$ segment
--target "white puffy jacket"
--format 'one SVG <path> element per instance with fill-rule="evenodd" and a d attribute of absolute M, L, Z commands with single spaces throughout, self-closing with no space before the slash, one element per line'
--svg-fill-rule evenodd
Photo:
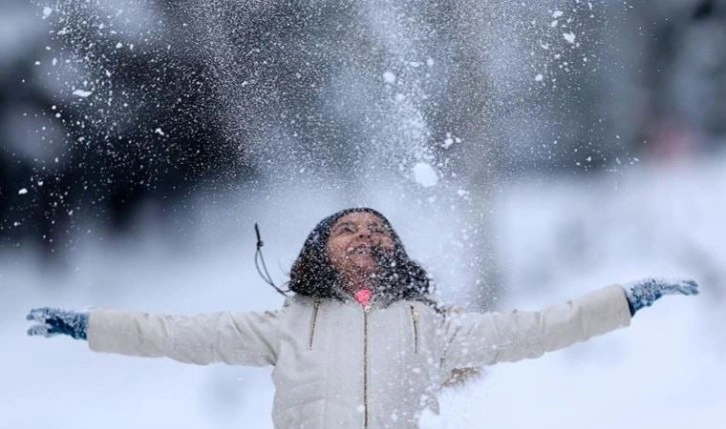
<path fill-rule="evenodd" d="M 274 365 L 273 378 L 276 390 L 273 411 L 275 428 L 416 428 L 420 413 L 427 407 L 437 409 L 437 392 L 449 381 L 463 370 L 501 362 L 532 358 L 629 324 L 631 315 L 623 290 L 618 286 L 611 286 L 566 303 L 535 312 L 469 313 L 441 312 L 419 301 L 397 301 L 384 308 L 364 309 L 354 301 L 325 300 L 317 301 L 303 297 L 291 297 L 280 312 L 238 313 L 225 312 L 192 316 L 157 315 L 106 310 L 94 310 L 89 317 L 88 340 L 91 350 L 149 357 L 165 356 L 179 361 L 200 364 L 219 362 L 235 365 Z"/>

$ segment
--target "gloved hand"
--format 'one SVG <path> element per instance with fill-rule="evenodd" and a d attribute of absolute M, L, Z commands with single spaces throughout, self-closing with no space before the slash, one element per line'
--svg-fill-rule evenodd
<path fill-rule="evenodd" d="M 26 317 L 27 320 L 40 323 L 32 326 L 27 332 L 30 336 L 40 335 L 45 337 L 49 337 L 61 334 L 68 335 L 75 339 L 86 339 L 86 335 L 88 322 L 89 313 L 85 311 L 70 311 L 53 308 L 44 307 L 42 308 L 32 309 Z"/>
<path fill-rule="evenodd" d="M 640 309 L 651 305 L 658 299 L 665 295 L 681 294 L 684 295 L 695 295 L 699 293 L 698 288 L 698 284 L 693 280 L 671 280 L 647 278 L 627 283 L 624 285 L 626 296 L 630 306 L 631 316 L 635 314 Z"/>

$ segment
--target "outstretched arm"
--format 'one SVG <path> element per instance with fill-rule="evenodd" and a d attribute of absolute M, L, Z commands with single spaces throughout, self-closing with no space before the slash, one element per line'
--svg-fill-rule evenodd
<path fill-rule="evenodd" d="M 651 305 L 657 299 L 665 295 L 678 293 L 692 295 L 698 292 L 696 283 L 691 280 L 683 281 L 672 281 L 647 279 L 627 284 L 623 287 L 615 286 L 604 288 L 563 304 L 555 305 L 540 311 L 531 312 L 521 311 L 483 313 L 466 313 L 452 317 L 447 321 L 446 330 L 449 342 L 445 355 L 447 369 L 479 366 L 538 357 L 547 352 L 557 350 L 629 324 L 632 316 L 642 307 Z"/>
<path fill-rule="evenodd" d="M 95 351 L 147 357 L 168 357 L 183 362 L 201 364 L 220 362 L 241 365 L 270 365 L 275 363 L 277 355 L 277 338 L 278 314 L 273 312 L 255 313 L 235 313 L 225 312 L 188 316 L 157 315 L 109 310 L 97 310 L 90 312 L 76 312 L 49 308 L 33 309 L 27 318 L 39 323 L 28 330 L 29 335 L 53 336 L 63 334 L 79 339 L 87 339 L 91 349 Z"/>

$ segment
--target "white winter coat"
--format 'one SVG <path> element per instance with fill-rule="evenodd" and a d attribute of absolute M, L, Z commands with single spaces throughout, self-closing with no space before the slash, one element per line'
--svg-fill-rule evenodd
<path fill-rule="evenodd" d="M 192 316 L 157 315 L 106 310 L 93 311 L 89 318 L 88 341 L 91 350 L 149 357 L 165 356 L 179 361 L 200 364 L 219 362 L 235 365 L 274 365 L 272 376 L 276 390 L 273 411 L 274 428 L 416 428 L 419 415 L 426 407 L 437 408 L 437 393 L 445 383 L 462 370 L 501 362 L 532 358 L 629 324 L 631 316 L 622 287 L 613 286 L 596 291 L 578 299 L 537 312 L 468 313 L 440 312 L 419 301 L 397 301 L 386 307 L 365 310 L 355 301 L 324 300 L 318 301 L 303 297 L 289 298 L 281 311 L 242 313 L 225 312 Z"/>

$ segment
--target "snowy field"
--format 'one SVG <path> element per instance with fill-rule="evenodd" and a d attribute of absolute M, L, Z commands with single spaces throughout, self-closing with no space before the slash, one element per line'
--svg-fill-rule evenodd
<path fill-rule="evenodd" d="M 573 297 L 597 287 L 650 275 L 695 277 L 702 284 L 702 294 L 695 298 L 667 298 L 638 314 L 630 328 L 534 360 L 490 367 L 479 381 L 443 393 L 441 416 L 424 416 L 423 428 L 655 428 L 723 428 L 726 421 L 726 245 L 726 157 L 661 166 L 641 164 L 620 172 L 606 172 L 581 178 L 537 178 L 499 187 L 490 205 L 494 218 L 497 254 L 507 293 L 498 307 L 536 308 Z M 104 234 L 92 228 L 62 263 L 52 267 L 39 265 L 31 248 L 0 254 L 0 429 L 269 428 L 273 392 L 268 369 L 185 365 L 164 359 L 138 359 L 90 353 L 84 343 L 65 338 L 47 339 L 26 337 L 24 316 L 31 307 L 47 305 L 72 308 L 109 307 L 147 311 L 192 313 L 227 309 L 243 311 L 278 307 L 282 300 L 259 280 L 253 266 L 254 238 L 251 223 L 261 220 L 267 262 L 279 282 L 308 232 L 319 218 L 341 207 L 333 195 L 328 200 L 309 190 L 271 191 L 258 199 L 222 203 L 200 199 L 181 234 L 150 220 L 140 221 L 137 232 L 129 238 L 97 240 Z M 436 260 L 463 256 L 447 248 L 448 243 L 430 244 L 458 225 L 455 221 L 432 230 L 443 218 L 425 215 L 425 210 L 411 210 L 403 203 L 368 192 L 363 204 L 372 205 L 388 215 L 414 256 L 430 268 L 444 296 L 453 283 L 469 282 L 467 275 L 451 276 Z"/>

